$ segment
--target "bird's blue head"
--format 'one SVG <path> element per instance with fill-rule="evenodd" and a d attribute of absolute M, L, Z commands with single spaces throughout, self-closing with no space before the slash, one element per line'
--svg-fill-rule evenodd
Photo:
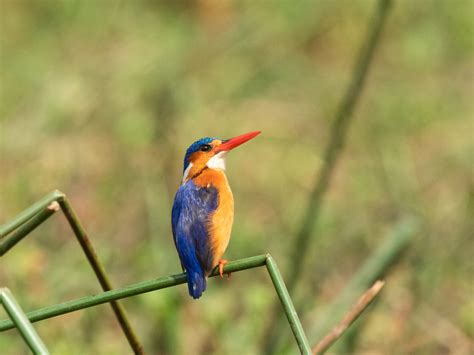
<path fill-rule="evenodd" d="M 227 140 L 223 140 L 213 137 L 208 137 L 202 138 L 193 143 L 187 150 L 184 158 L 183 175 L 183 183 L 187 181 L 190 178 L 197 175 L 206 167 L 216 169 L 225 170 L 225 157 L 227 152 L 260 134 L 260 131 L 256 131 L 241 135 Z"/>
<path fill-rule="evenodd" d="M 206 137 L 198 140 L 191 144 L 186 151 L 186 153 L 184 159 L 184 163 L 183 172 L 188 168 L 192 154 L 200 151 L 207 152 L 211 150 L 212 148 L 212 142 L 216 140 L 220 140 L 218 138 L 210 137 Z"/>

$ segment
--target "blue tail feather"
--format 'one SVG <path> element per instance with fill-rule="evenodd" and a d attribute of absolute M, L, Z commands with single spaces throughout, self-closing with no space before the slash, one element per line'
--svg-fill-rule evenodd
<path fill-rule="evenodd" d="M 204 274 L 201 269 L 200 271 L 189 270 L 188 272 L 187 270 L 188 282 L 188 286 L 189 294 L 195 299 L 196 299 L 200 298 L 202 294 L 206 289 L 206 279 Z"/>
<path fill-rule="evenodd" d="M 204 271 L 200 264 L 196 255 L 195 250 L 193 245 L 189 243 L 187 238 L 182 238 L 180 234 L 176 240 L 178 253 L 181 260 L 182 265 L 186 271 L 187 275 L 187 278 L 189 294 L 195 299 L 199 298 L 206 289 L 206 280 Z"/>

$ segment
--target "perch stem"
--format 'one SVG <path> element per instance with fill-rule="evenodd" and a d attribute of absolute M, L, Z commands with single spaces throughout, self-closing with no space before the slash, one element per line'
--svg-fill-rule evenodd
<path fill-rule="evenodd" d="M 285 313 L 301 353 L 304 354 L 311 354 L 311 349 L 301 323 L 291 299 L 290 295 L 275 261 L 270 255 L 267 258 L 266 266 Z"/>
<path fill-rule="evenodd" d="M 110 302 L 115 302 L 120 299 L 182 284 L 187 282 L 187 277 L 185 273 L 181 273 L 152 280 L 137 283 L 124 287 L 106 291 L 97 295 L 87 296 L 29 312 L 26 315 L 31 322 L 35 322 L 68 313 Z M 232 261 L 225 265 L 224 270 L 225 273 L 237 272 L 266 265 L 269 274 L 289 322 L 297 343 L 302 354 L 311 354 L 311 349 L 283 279 L 273 258 L 268 254 Z M 10 320 L 2 320 L 0 323 L 0 331 L 5 331 L 14 327 L 14 323 Z M 220 274 L 216 268 L 209 277 L 213 277 Z"/>
<path fill-rule="evenodd" d="M 26 313 L 31 322 L 35 322 L 75 311 L 109 302 L 115 301 L 121 299 L 185 283 L 187 280 L 185 273 L 181 273 L 148 281 L 139 282 L 128 286 L 111 290 L 95 295 L 82 297 L 77 299 L 46 307 L 38 310 L 33 311 Z M 266 255 L 262 255 L 230 262 L 224 268 L 225 273 L 240 271 L 265 265 L 266 259 Z M 13 323 L 9 320 L 2 320 L 0 323 L 0 331 L 8 330 L 14 327 Z M 215 269 L 211 277 L 218 275 L 218 273 Z"/>

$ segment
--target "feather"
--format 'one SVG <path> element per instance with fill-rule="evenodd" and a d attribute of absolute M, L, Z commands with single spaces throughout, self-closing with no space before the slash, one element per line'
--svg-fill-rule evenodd
<path fill-rule="evenodd" d="M 172 211 L 172 228 L 174 240 L 182 266 L 185 269 L 188 276 L 188 288 L 190 295 L 194 298 L 199 298 L 206 287 L 206 277 L 212 270 L 213 253 L 209 242 L 208 225 L 210 217 L 217 207 L 218 203 L 218 190 L 212 186 L 201 187 L 196 185 L 191 180 L 181 185 L 176 194 Z"/>

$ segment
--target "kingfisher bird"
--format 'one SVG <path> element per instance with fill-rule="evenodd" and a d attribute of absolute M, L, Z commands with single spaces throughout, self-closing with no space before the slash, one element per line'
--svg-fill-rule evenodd
<path fill-rule="evenodd" d="M 234 211 L 234 202 L 232 193 L 225 174 L 226 156 L 228 152 L 258 135 L 261 131 L 254 131 L 226 140 L 210 137 L 199 139 L 188 148 L 185 155 L 182 182 L 176 194 L 172 210 L 172 229 L 174 241 L 182 267 L 186 271 L 189 294 L 195 299 L 199 298 L 205 290 L 207 278 L 214 268 L 218 266 L 220 276 L 223 277 L 223 269 L 228 260 L 221 259 L 229 243 L 233 221 Z"/>

